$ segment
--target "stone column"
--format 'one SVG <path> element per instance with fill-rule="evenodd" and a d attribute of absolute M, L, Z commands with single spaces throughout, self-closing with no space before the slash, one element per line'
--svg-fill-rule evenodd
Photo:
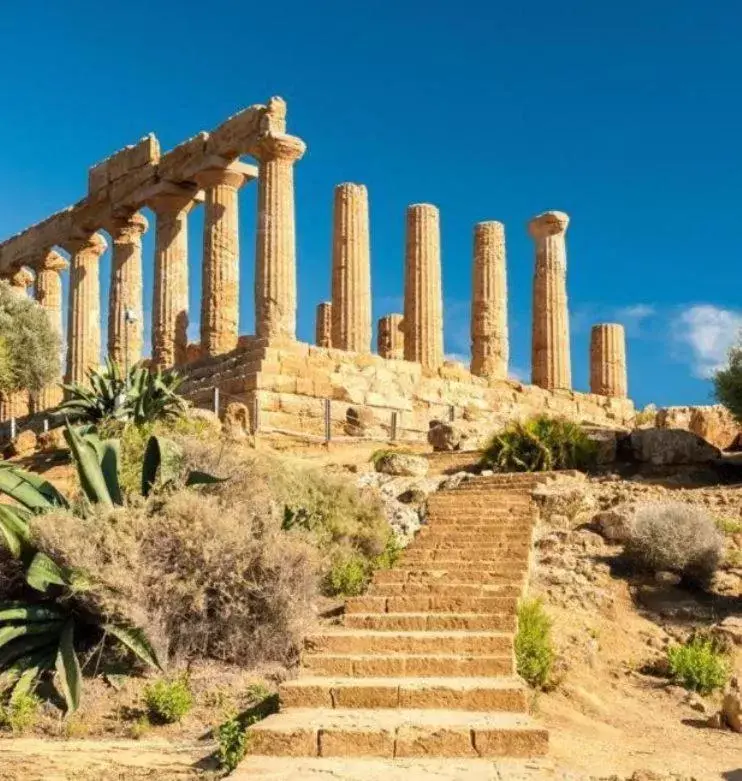
<path fill-rule="evenodd" d="M 110 359 L 124 369 L 132 366 L 141 360 L 143 344 L 143 291 L 142 268 L 142 236 L 148 227 L 148 222 L 142 214 L 136 213 L 112 220 L 108 227 L 112 238 L 111 282 L 109 298 L 108 321 L 108 354 Z M 127 310 L 133 315 L 132 322 L 128 321 Z"/>
<path fill-rule="evenodd" d="M 189 287 L 188 266 L 188 214 L 194 204 L 193 193 L 165 192 L 153 197 L 148 203 L 156 214 L 154 272 L 153 316 L 152 331 L 152 356 L 155 366 L 166 367 L 185 364 L 187 359 Z"/>
<path fill-rule="evenodd" d="M 386 359 L 404 359 L 404 353 L 403 315 L 396 313 L 381 317 L 378 321 L 377 350 L 380 356 Z"/>
<path fill-rule="evenodd" d="M 68 359 L 66 379 L 68 383 L 85 383 L 88 370 L 98 368 L 100 364 L 100 301 L 99 260 L 107 248 L 107 242 L 100 234 L 94 233 L 84 238 L 70 240 L 63 246 L 71 253 L 70 295 L 68 317 Z"/>
<path fill-rule="evenodd" d="M 593 325 L 591 332 L 590 359 L 590 383 L 591 393 L 612 397 L 621 398 L 627 398 L 627 371 L 624 327 L 619 324 L 609 323 Z"/>
<path fill-rule="evenodd" d="M 533 291 L 532 375 L 533 384 L 546 389 L 571 389 L 571 376 L 569 320 L 566 285 L 566 254 L 565 235 L 570 219 L 564 212 L 548 211 L 534 218 L 529 224 L 529 232 L 535 242 L 536 258 Z"/>
<path fill-rule="evenodd" d="M 254 152 L 259 161 L 258 202 L 258 222 L 255 277 L 256 336 L 267 339 L 282 338 L 295 339 L 297 295 L 296 288 L 296 246 L 293 171 L 294 163 L 302 157 L 307 146 L 300 139 L 288 135 L 269 133 L 262 138 Z"/>
<path fill-rule="evenodd" d="M 59 336 L 61 342 L 63 331 L 63 309 L 61 272 L 68 268 L 69 264 L 61 255 L 54 251 L 49 251 L 36 267 L 36 277 L 35 296 L 38 303 L 46 312 L 52 326 Z M 40 411 L 56 407 L 62 400 L 63 395 L 62 390 L 58 383 L 53 383 L 41 390 L 37 396 L 35 404 L 35 411 Z"/>
<path fill-rule="evenodd" d="M 342 183 L 335 188 L 333 218 L 332 287 L 332 343 L 337 348 L 367 354 L 371 349 L 371 298 L 368 194 L 365 185 Z"/>
<path fill-rule="evenodd" d="M 323 302 L 317 305 L 316 316 L 316 342 L 317 346 L 327 348 L 332 347 L 332 312 L 333 306 L 331 302 Z"/>
<path fill-rule="evenodd" d="M 480 222 L 475 226 L 471 326 L 472 351 L 471 370 L 472 374 L 492 379 L 503 379 L 507 377 L 509 354 L 506 263 L 504 225 L 496 221 Z"/>
<path fill-rule="evenodd" d="M 237 347 L 239 322 L 239 244 L 238 191 L 246 179 L 244 174 L 228 167 L 207 169 L 196 174 L 196 182 L 205 189 L 201 313 L 201 346 L 204 353 L 213 356 L 229 352 Z"/>
<path fill-rule="evenodd" d="M 406 223 L 405 279 L 404 298 L 404 356 L 406 360 L 420 362 L 424 369 L 435 371 L 443 362 L 443 336 L 439 213 L 435 206 L 428 204 L 415 204 L 407 208 Z"/>

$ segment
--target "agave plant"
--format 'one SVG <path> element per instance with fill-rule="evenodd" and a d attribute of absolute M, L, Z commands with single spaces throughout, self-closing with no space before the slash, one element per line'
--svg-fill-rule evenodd
<path fill-rule="evenodd" d="M 177 417 L 185 410 L 185 402 L 176 392 L 183 380 L 174 372 L 163 372 L 159 367 L 154 371 L 140 364 L 133 366 L 125 376 L 121 371 L 120 366 L 108 359 L 104 370 L 88 370 L 88 383 L 84 385 L 76 383 L 62 386 L 68 398 L 59 408 L 58 413 L 70 419 L 93 424 L 106 420 L 116 420 L 140 424 L 156 420 Z"/>
<path fill-rule="evenodd" d="M 142 630 L 125 621 L 113 619 L 95 612 L 74 596 L 95 588 L 84 572 L 60 565 L 33 544 L 28 523 L 34 515 L 58 509 L 70 509 L 70 503 L 49 481 L 13 466 L 0 465 L 0 491 L 18 504 L 0 504 L 0 543 L 24 566 L 27 599 L 0 603 L 0 693 L 10 690 L 11 699 L 34 688 L 41 677 L 52 674 L 70 712 L 78 708 L 81 685 L 80 655 L 103 642 L 114 642 L 131 652 L 142 662 L 156 668 L 161 667 L 155 651 Z M 119 461 L 119 444 L 117 440 L 102 440 L 92 431 L 67 426 L 65 433 L 78 473 L 85 502 L 111 508 L 124 502 L 118 479 Z M 152 436 L 147 445 L 142 468 L 142 494 L 147 497 L 156 483 L 169 484 L 177 478 L 177 451 L 173 442 Z M 185 478 L 186 485 L 213 483 L 219 479 L 201 472 L 191 472 Z"/>

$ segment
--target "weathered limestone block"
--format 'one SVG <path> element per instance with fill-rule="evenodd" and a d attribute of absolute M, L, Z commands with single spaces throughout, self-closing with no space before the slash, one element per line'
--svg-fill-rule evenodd
<path fill-rule="evenodd" d="M 250 430 L 250 417 L 248 408 L 245 404 L 238 402 L 230 402 L 227 406 L 224 414 L 223 423 L 223 430 L 224 436 L 228 439 L 236 441 L 246 439 Z"/>
<path fill-rule="evenodd" d="M 402 314 L 393 313 L 382 317 L 378 321 L 378 326 L 377 347 L 379 355 L 383 358 L 400 360 L 404 358 L 404 333 L 403 318 Z"/>
<path fill-rule="evenodd" d="M 86 237 L 67 241 L 65 247 L 71 254 L 70 297 L 68 327 L 68 346 L 67 383 L 85 383 L 88 370 L 97 368 L 100 364 L 101 353 L 100 334 L 100 299 L 99 260 L 107 248 L 107 242 L 100 234 L 94 233 Z"/>
<path fill-rule="evenodd" d="M 12 292 L 19 296 L 24 298 L 28 296 L 28 288 L 34 283 L 34 277 L 28 269 L 24 268 L 19 268 L 10 273 L 6 278 L 9 283 Z"/>
<path fill-rule="evenodd" d="M 143 290 L 142 267 L 142 237 L 148 226 L 148 220 L 140 213 L 134 213 L 114 220 L 109 228 L 113 243 L 111 269 L 111 280 L 108 315 L 108 353 L 111 360 L 123 367 L 135 365 L 141 358 L 143 343 Z"/>
<path fill-rule="evenodd" d="M 533 291 L 532 378 L 533 384 L 548 389 L 571 389 L 571 374 L 569 328 L 569 319 L 566 284 L 566 252 L 565 235 L 570 219 L 564 212 L 548 211 L 534 218 L 529 224 L 529 232 L 535 242 L 536 256 Z"/>
<path fill-rule="evenodd" d="M 259 160 L 258 213 L 255 282 L 256 335 L 261 338 L 282 338 L 295 339 L 297 295 L 296 290 L 296 247 L 293 173 L 294 163 L 302 157 L 306 148 L 305 143 L 296 137 L 268 132 L 253 151 Z"/>
<path fill-rule="evenodd" d="M 333 218 L 332 287 L 332 343 L 336 348 L 362 353 L 371 352 L 371 295 L 368 193 L 364 184 L 344 183 L 335 187 Z"/>
<path fill-rule="evenodd" d="M 18 418 L 23 417 L 28 414 L 30 406 L 29 401 L 29 395 L 27 391 L 19 391 L 12 393 L 0 393 L 0 422 L 5 422 L 13 418 Z"/>
<path fill-rule="evenodd" d="M 471 367 L 472 374 L 490 379 L 503 379 L 507 377 L 509 354 L 507 311 L 507 284 L 504 227 L 499 221 L 479 222 L 475 227 L 471 327 L 472 352 Z"/>
<path fill-rule="evenodd" d="M 325 348 L 330 348 L 332 345 L 332 302 L 323 302 L 317 305 L 316 316 L 316 345 Z"/>
<path fill-rule="evenodd" d="M 201 342 L 206 354 L 213 356 L 229 352 L 237 347 L 239 318 L 239 244 L 238 191 L 246 179 L 245 173 L 230 166 L 207 169 L 196 174 L 196 182 L 205 189 L 201 314 Z"/>
<path fill-rule="evenodd" d="M 630 446 L 633 459 L 638 462 L 657 466 L 706 463 L 717 459 L 720 455 L 720 451 L 695 434 L 684 430 L 676 429 L 667 430 L 663 429 L 636 429 L 630 435 Z"/>
<path fill-rule="evenodd" d="M 35 296 L 38 303 L 46 312 L 52 326 L 57 333 L 61 340 L 63 332 L 63 296 L 61 272 L 69 268 L 68 262 L 58 253 L 53 250 L 44 255 L 36 267 L 36 277 Z M 52 383 L 38 393 L 34 406 L 36 412 L 52 408 L 61 403 L 63 395 L 58 383 Z"/>
<path fill-rule="evenodd" d="M 740 440 L 741 428 L 728 410 L 721 405 L 690 407 L 671 407 L 658 410 L 656 420 L 656 427 L 666 429 L 686 429 L 700 436 L 713 445 L 723 450 L 731 449 L 738 445 Z"/>
<path fill-rule="evenodd" d="M 627 376 L 625 334 L 623 325 L 611 323 L 609 324 L 597 324 L 592 327 L 590 350 L 590 383 L 591 393 L 610 397 L 623 398 L 627 397 Z"/>
<path fill-rule="evenodd" d="M 404 309 L 404 356 L 406 360 L 418 362 L 428 371 L 435 371 L 443 362 L 443 333 L 439 212 L 435 206 L 428 204 L 414 204 L 407 208 L 406 231 Z"/>
<path fill-rule="evenodd" d="M 188 296 L 189 292 L 188 269 L 188 237 L 187 226 L 188 214 L 194 204 L 192 191 L 168 187 L 152 198 L 148 203 L 156 213 L 152 345 L 152 358 L 155 365 L 164 367 L 185 364 L 188 359 Z"/>

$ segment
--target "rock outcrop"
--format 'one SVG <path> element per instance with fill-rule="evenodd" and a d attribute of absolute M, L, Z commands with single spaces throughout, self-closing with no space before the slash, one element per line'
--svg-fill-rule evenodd
<path fill-rule="evenodd" d="M 630 435 L 630 449 L 633 460 L 654 466 L 689 465 L 707 463 L 718 459 L 721 454 L 719 449 L 711 445 L 698 435 L 682 429 L 646 429 L 634 430 Z"/>
<path fill-rule="evenodd" d="M 677 406 L 660 409 L 657 413 L 656 424 L 658 428 L 667 429 L 683 429 L 693 432 L 721 450 L 727 450 L 735 448 L 740 442 L 742 429 L 727 409 L 721 405 L 711 406 Z"/>

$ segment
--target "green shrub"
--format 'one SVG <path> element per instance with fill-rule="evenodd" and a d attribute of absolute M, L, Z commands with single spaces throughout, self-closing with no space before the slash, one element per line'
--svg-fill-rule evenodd
<path fill-rule="evenodd" d="M 327 573 L 325 581 L 325 591 L 330 595 L 357 596 L 364 592 L 369 579 L 369 560 L 356 553 L 339 554 Z"/>
<path fill-rule="evenodd" d="M 218 744 L 217 754 L 220 768 L 228 773 L 233 772 L 246 754 L 246 732 L 236 715 L 232 715 L 226 721 L 217 728 L 216 737 Z"/>
<path fill-rule="evenodd" d="M 0 391 L 8 393 L 24 389 L 36 392 L 57 380 L 60 373 L 60 339 L 45 311 L 38 303 L 13 291 L 3 280 L 0 284 Z"/>
<path fill-rule="evenodd" d="M 484 451 L 481 461 L 482 466 L 504 472 L 534 472 L 567 469 L 588 469 L 595 464 L 596 445 L 580 426 L 562 418 L 552 418 L 542 414 L 527 421 L 512 423 L 501 432 L 494 435 Z"/>
<path fill-rule="evenodd" d="M 193 698 L 187 677 L 181 677 L 174 680 L 161 679 L 152 684 L 145 687 L 144 696 L 145 701 L 151 720 L 162 723 L 172 723 L 179 722 L 193 707 Z"/>
<path fill-rule="evenodd" d="M 0 725 L 11 729 L 13 733 L 23 733 L 33 728 L 38 723 L 40 700 L 33 693 L 24 692 L 12 696 L 6 706 L 0 708 Z"/>
<path fill-rule="evenodd" d="M 705 695 L 723 687 L 729 678 L 729 668 L 727 658 L 712 639 L 700 637 L 694 637 L 682 646 L 675 646 L 668 649 L 668 659 L 670 674 L 674 681 L 690 690 Z"/>
<path fill-rule="evenodd" d="M 636 510 L 632 528 L 624 549 L 626 557 L 639 567 L 653 572 L 668 571 L 677 573 L 691 581 L 706 582 L 719 567 L 723 559 L 724 538 L 711 517 L 703 508 L 679 502 L 645 503 Z"/>
<path fill-rule="evenodd" d="M 727 366 L 716 372 L 713 378 L 714 387 L 716 399 L 730 411 L 738 423 L 742 424 L 742 342 L 729 351 L 728 362 Z"/>
<path fill-rule="evenodd" d="M 715 519 L 716 527 L 724 534 L 738 534 L 742 533 L 742 521 L 738 519 L 726 518 L 723 517 Z"/>
<path fill-rule="evenodd" d="M 555 655 L 551 635 L 551 620 L 545 612 L 541 600 L 522 600 L 518 607 L 518 629 L 515 640 L 515 649 L 518 672 L 532 687 L 542 689 L 548 686 Z"/>

